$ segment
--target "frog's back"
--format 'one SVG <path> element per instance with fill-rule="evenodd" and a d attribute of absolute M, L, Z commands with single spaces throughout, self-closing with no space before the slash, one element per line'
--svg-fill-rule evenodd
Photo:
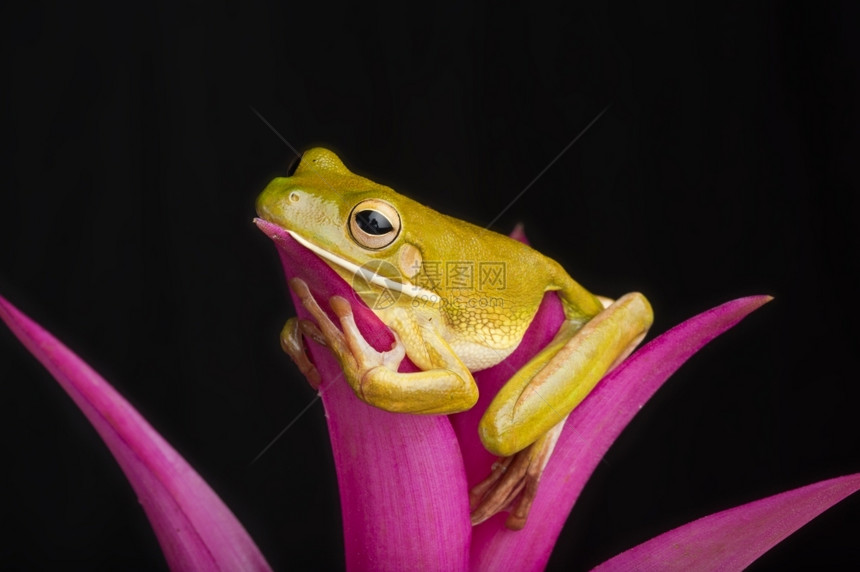
<path fill-rule="evenodd" d="M 445 322 L 435 326 L 470 370 L 484 369 L 502 361 L 516 348 L 535 315 L 546 291 L 557 289 L 554 278 L 561 269 L 556 263 L 519 241 L 440 214 L 438 231 L 434 242 L 423 244 L 418 236 L 414 242 L 423 255 L 422 271 L 413 280 L 419 285 L 431 290 L 439 296 L 438 310 Z"/>

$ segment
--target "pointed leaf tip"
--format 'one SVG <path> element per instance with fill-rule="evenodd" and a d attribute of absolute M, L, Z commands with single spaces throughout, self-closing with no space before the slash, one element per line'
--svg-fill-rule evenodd
<path fill-rule="evenodd" d="M 144 420 L 142 416 L 102 378 L 63 344 L 0 296 L 0 317 L 24 345 L 49 371 L 79 407 L 107 445 L 129 480 L 152 525 L 170 568 L 176 570 L 271 570 L 258 548 L 239 522 L 217 495 L 181 456 Z"/>
<path fill-rule="evenodd" d="M 514 239 L 525 244 L 530 244 L 524 229 L 524 224 L 519 221 L 509 235 L 509 237 Z"/>
<path fill-rule="evenodd" d="M 631 570 L 742 570 L 768 551 L 823 512 L 854 493 L 860 490 L 860 472 L 812 484 L 707 516 L 667 532 L 618 555 L 595 568 L 602 571 Z"/>
<path fill-rule="evenodd" d="M 482 569 L 504 568 L 506 562 L 527 562 L 529 570 L 540 570 L 545 567 L 560 532 L 575 502 L 596 467 L 623 430 L 666 380 L 688 359 L 711 340 L 735 325 L 751 312 L 770 300 L 770 296 L 751 296 L 730 301 L 691 318 L 659 336 L 641 348 L 602 380 L 588 396 L 570 415 L 542 478 L 526 527 L 521 531 L 513 533 L 504 529 L 500 519 L 494 531 L 478 530 L 473 543 L 473 562 L 479 562 Z"/>

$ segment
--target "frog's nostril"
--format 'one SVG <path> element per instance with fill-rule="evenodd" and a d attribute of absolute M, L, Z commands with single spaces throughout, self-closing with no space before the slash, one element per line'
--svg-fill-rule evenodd
<path fill-rule="evenodd" d="M 295 203 L 299 202 L 301 197 L 299 193 L 294 191 L 289 194 L 289 198 L 290 202 Z"/>

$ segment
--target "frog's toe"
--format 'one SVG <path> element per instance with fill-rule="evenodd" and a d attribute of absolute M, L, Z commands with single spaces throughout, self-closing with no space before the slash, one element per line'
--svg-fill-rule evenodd
<path fill-rule="evenodd" d="M 316 342 L 322 345 L 327 345 L 327 340 L 321 331 L 313 321 L 302 319 L 298 321 L 298 326 L 302 334 L 312 339 Z"/>
<path fill-rule="evenodd" d="M 329 301 L 332 309 L 339 318 L 345 344 L 358 364 L 361 371 L 365 372 L 377 366 L 383 366 L 396 372 L 398 367 L 405 356 L 405 348 L 396 333 L 392 332 L 395 339 L 390 350 L 381 352 L 376 350 L 364 337 L 357 326 L 354 315 L 348 301 L 341 296 L 334 296 Z"/>
<path fill-rule="evenodd" d="M 336 316 L 340 319 L 343 319 L 348 316 L 352 316 L 353 312 L 351 306 L 347 300 L 341 296 L 335 295 L 329 301 L 331 307 Z"/>
<path fill-rule="evenodd" d="M 520 530 L 525 526 L 532 504 L 536 496 L 541 476 L 551 455 L 563 427 L 564 420 L 531 445 L 509 457 L 500 458 L 493 466 L 490 475 L 470 490 L 471 523 L 475 526 L 500 512 L 508 511 L 509 515 L 506 521 L 506 527 L 512 530 Z"/>
<path fill-rule="evenodd" d="M 294 278 L 288 281 L 289 287 L 298 297 L 302 305 L 311 315 L 316 323 L 314 328 L 308 328 L 308 333 L 316 340 L 328 346 L 337 354 L 345 353 L 347 349 L 343 333 L 336 326 L 315 300 L 308 287 L 306 282 L 298 278 Z M 302 325 L 303 332 L 309 326 Z"/>
<path fill-rule="evenodd" d="M 523 488 L 523 479 L 528 465 L 525 461 L 525 456 L 521 452 L 512 456 L 501 458 L 493 464 L 490 475 L 483 481 L 474 486 L 469 492 L 472 525 L 476 525 L 507 509 Z"/>
<path fill-rule="evenodd" d="M 319 387 L 321 380 L 320 374 L 315 366 L 309 359 L 302 335 L 306 334 L 303 322 L 307 322 L 296 318 L 292 318 L 288 320 L 283 329 L 280 338 L 281 346 L 283 350 L 293 361 L 315 390 Z"/>

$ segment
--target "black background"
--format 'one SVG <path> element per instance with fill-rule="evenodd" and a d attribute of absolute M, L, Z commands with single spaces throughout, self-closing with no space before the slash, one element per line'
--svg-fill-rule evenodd
<path fill-rule="evenodd" d="M 702 310 L 740 295 L 767 293 L 777 298 L 693 359 L 644 410 L 607 456 L 568 521 L 549 567 L 581 570 L 660 532 L 705 514 L 825 478 L 860 471 L 855 360 L 860 75 L 857 8 L 849 4 L 802 10 L 732 1 L 708 7 L 658 2 L 397 7 L 245 2 L 240 7 L 198 2 L 133 8 L 30 5 L 2 8 L 2 189 L 0 193 L 0 292 L 68 343 L 108 378 L 203 475 L 241 519 L 274 567 L 343 567 L 336 483 L 321 407 L 315 404 L 258 463 L 249 462 L 314 396 L 277 346 L 277 332 L 291 312 L 274 248 L 251 224 L 254 198 L 271 178 L 285 173 L 293 153 L 251 110 L 252 105 L 297 149 L 325 143 L 352 168 L 451 215 L 486 225 L 608 104 L 611 108 L 493 226 L 503 233 L 522 220 L 535 247 L 560 261 L 587 288 L 610 296 L 641 289 L 654 303 L 657 333 Z M 31 569 L 163 569 L 158 544 L 124 477 L 79 411 L 4 328 L 0 333 L 3 504 L 2 562 Z M 860 566 L 860 498 L 835 508 L 759 561 L 753 569 L 790 569 L 816 565 Z"/>

